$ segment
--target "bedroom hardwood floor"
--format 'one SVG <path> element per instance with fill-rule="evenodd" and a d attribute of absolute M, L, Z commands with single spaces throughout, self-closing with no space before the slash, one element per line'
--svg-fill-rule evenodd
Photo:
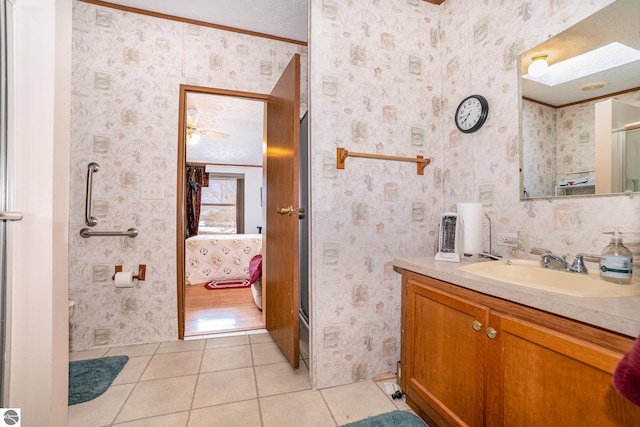
<path fill-rule="evenodd" d="M 205 288 L 203 283 L 196 285 L 186 285 L 185 296 L 185 336 L 190 336 L 214 333 L 258 329 L 263 329 L 265 325 L 262 312 L 256 305 L 253 299 L 250 288 L 244 288 L 209 290 Z"/>

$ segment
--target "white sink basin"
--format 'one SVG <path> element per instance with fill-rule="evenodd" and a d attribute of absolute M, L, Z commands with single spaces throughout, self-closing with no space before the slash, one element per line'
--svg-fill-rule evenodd
<path fill-rule="evenodd" d="M 631 284 L 617 284 L 601 280 L 597 270 L 591 268 L 588 274 L 581 274 L 541 268 L 539 261 L 521 260 L 511 260 L 511 264 L 505 264 L 500 261 L 494 261 L 480 262 L 459 267 L 459 270 L 487 278 L 527 287 L 569 295 L 583 297 L 619 297 L 640 295 L 640 279 L 634 278 Z"/>

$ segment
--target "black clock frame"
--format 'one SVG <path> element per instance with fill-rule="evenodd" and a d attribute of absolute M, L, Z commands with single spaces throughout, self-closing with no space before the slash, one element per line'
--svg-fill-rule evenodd
<path fill-rule="evenodd" d="M 488 116 L 489 106 L 488 102 L 484 96 L 475 94 L 467 97 L 461 101 L 456 110 L 454 118 L 455 123 L 457 127 L 461 132 L 466 133 L 471 133 L 475 132 L 481 128 L 484 124 Z M 462 129 L 458 121 L 458 113 L 463 104 L 469 99 L 476 98 L 479 102 L 481 106 L 481 114 L 479 119 L 477 123 L 472 127 L 468 129 Z"/>

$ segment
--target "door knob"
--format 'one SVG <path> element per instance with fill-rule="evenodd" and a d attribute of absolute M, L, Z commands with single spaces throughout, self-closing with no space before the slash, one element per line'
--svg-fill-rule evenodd
<path fill-rule="evenodd" d="M 288 214 L 290 217 L 294 212 L 298 213 L 302 213 L 306 212 L 304 208 L 300 208 L 289 205 L 288 207 L 284 208 L 279 208 L 278 207 L 277 212 L 282 215 Z"/>
<path fill-rule="evenodd" d="M 482 323 L 477 320 L 474 320 L 472 324 L 472 328 L 477 331 L 481 330 L 482 324 Z"/>
<path fill-rule="evenodd" d="M 494 328 L 490 327 L 486 329 L 486 335 L 491 339 L 495 339 L 497 335 L 497 331 Z"/>

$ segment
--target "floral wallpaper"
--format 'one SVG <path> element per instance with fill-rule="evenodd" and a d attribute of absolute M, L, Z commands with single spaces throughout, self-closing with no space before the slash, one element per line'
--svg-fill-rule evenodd
<path fill-rule="evenodd" d="M 312 378 L 318 388 L 364 380 L 384 372 L 395 372 L 400 350 L 400 299 L 399 276 L 392 267 L 393 257 L 433 254 L 433 236 L 442 205 L 444 160 L 439 113 L 441 75 L 438 39 L 438 7 L 421 1 L 367 2 L 320 0 L 311 2 L 310 67 L 310 100 L 312 155 L 312 296 Z M 418 175 L 414 164 L 347 157 L 344 170 L 336 170 L 336 147 L 353 151 L 414 157 L 418 155 L 434 158 L 422 177 Z"/>
<path fill-rule="evenodd" d="M 638 231 L 640 199 L 625 196 L 519 201 L 519 112 L 517 56 L 611 2 L 607 0 L 517 0 L 448 0 L 438 6 L 419 0 L 310 0 L 309 91 L 311 205 L 311 374 L 314 387 L 323 388 L 367 379 L 377 374 L 396 371 L 400 347 L 400 276 L 393 268 L 394 257 L 434 256 L 440 215 L 462 201 L 481 201 L 493 224 L 493 251 L 511 257 L 531 258 L 529 247 L 542 246 L 561 254 L 600 251 L 609 239 L 600 233 L 616 226 Z M 126 13 L 76 2 L 74 17 L 72 195 L 70 249 L 70 297 L 80 303 L 72 320 L 72 345 L 75 349 L 176 339 L 177 333 L 175 290 L 175 193 L 178 86 L 187 83 L 267 93 L 294 52 L 308 53 L 298 46 Z M 91 160 L 102 164 L 94 179 L 96 229 L 125 229 L 135 225 L 140 231 L 139 238 L 81 238 L 76 234 L 83 225 L 86 166 Z M 484 95 L 491 105 L 488 120 L 478 132 L 464 135 L 456 130 L 452 117 L 460 100 L 473 93 Z M 344 171 L 336 169 L 336 147 L 361 152 L 432 158 L 423 175 L 417 175 L 415 164 L 348 157 Z M 130 270 L 139 263 L 147 264 L 147 280 L 134 289 L 114 289 L 110 278 L 117 263 Z M 496 247 L 496 232 L 515 232 L 520 236 L 521 248 Z M 162 183 L 163 199 L 140 199 L 140 185 L 153 182 Z M 640 237 L 626 241 L 636 255 L 640 255 Z M 484 225 L 485 249 L 489 246 L 488 224 Z"/>
<path fill-rule="evenodd" d="M 187 84 L 268 94 L 294 53 L 302 54 L 302 65 L 306 65 L 306 47 L 282 42 L 131 13 L 75 1 L 73 17 L 71 182 L 69 296 L 77 304 L 71 320 L 70 348 L 80 350 L 108 346 L 176 340 L 178 335 L 177 327 L 176 252 L 176 192 L 179 86 Z M 102 231 L 126 230 L 134 226 L 140 232 L 136 238 L 118 237 L 81 238 L 78 231 L 85 226 L 84 217 L 87 164 L 97 162 L 101 169 L 93 175 L 93 215 L 99 220 L 93 230 Z M 123 265 L 125 271 L 137 271 L 139 263 L 147 265 L 146 280 L 131 288 L 115 288 L 112 278 L 115 265 Z M 161 195 L 146 199 L 141 196 L 141 187 L 150 185 L 161 190 Z M 301 111 L 306 111 L 306 67 L 303 68 Z"/>
<path fill-rule="evenodd" d="M 437 243 L 437 228 L 441 212 L 455 209 L 456 202 L 480 201 L 493 223 L 493 251 L 510 257 L 533 258 L 528 252 L 531 246 L 547 247 L 557 253 L 600 252 L 609 239 L 600 233 L 616 225 L 639 233 L 640 200 L 625 196 L 519 201 L 519 106 L 517 56 L 608 4 L 611 0 L 546 1 L 446 0 L 440 7 L 417 0 L 359 2 L 355 1 L 311 0 L 310 39 L 310 105 L 312 156 L 312 307 L 312 378 L 317 388 L 360 381 L 385 372 L 396 372 L 400 342 L 400 275 L 391 267 L 395 257 L 434 256 Z M 488 120 L 477 133 L 463 135 L 456 128 L 452 118 L 460 101 L 474 92 L 485 96 L 491 105 Z M 415 164 L 347 157 L 344 171 L 335 169 L 336 146 L 360 152 L 408 156 L 422 155 L 432 159 L 423 176 L 416 175 Z M 520 236 L 520 248 L 496 247 L 496 232 L 515 232 Z M 627 242 L 640 255 L 640 239 L 636 233 Z M 488 220 L 484 223 L 485 250 L 489 249 Z"/>

